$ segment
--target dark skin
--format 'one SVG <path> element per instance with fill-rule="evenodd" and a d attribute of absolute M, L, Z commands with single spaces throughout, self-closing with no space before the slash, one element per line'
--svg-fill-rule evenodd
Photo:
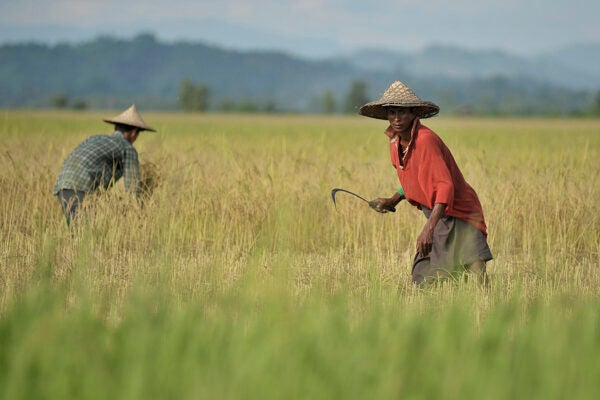
<path fill-rule="evenodd" d="M 130 130 L 126 132 L 122 132 L 124 137 L 129 143 L 133 145 L 133 144 L 136 140 L 138 138 L 139 134 L 141 131 L 140 129 L 136 127 L 132 127 L 131 130 Z"/>
<path fill-rule="evenodd" d="M 403 148 L 407 148 L 411 140 L 412 128 L 416 116 L 411 107 L 388 107 L 388 121 L 394 134 L 400 138 L 400 143 Z M 435 227 L 440 219 L 444 215 L 446 204 L 442 203 L 436 203 L 422 231 L 417 240 L 416 249 L 421 256 L 425 257 L 431 252 L 433 241 L 433 236 Z M 486 285 L 488 284 L 487 277 L 485 273 L 485 262 L 481 261 L 477 261 L 467 266 L 467 271 L 478 276 L 480 282 Z M 397 192 L 389 198 L 378 198 L 374 200 L 382 206 L 389 206 L 394 207 L 405 198 Z M 375 210 L 383 213 L 388 212 L 380 207 Z"/>

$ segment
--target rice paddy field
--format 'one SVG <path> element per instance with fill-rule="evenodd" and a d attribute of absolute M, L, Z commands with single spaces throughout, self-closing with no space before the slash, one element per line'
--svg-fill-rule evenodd
<path fill-rule="evenodd" d="M 442 136 L 484 206 L 494 260 L 487 265 L 492 284 L 486 289 L 469 280 L 419 290 L 410 283 L 410 265 L 425 216 L 403 201 L 395 214 L 378 214 L 354 197 L 338 193 L 336 211 L 330 197 L 331 188 L 342 187 L 370 198 L 391 196 L 398 187 L 381 121 L 359 117 L 223 115 L 143 113 L 145 121 L 160 132 L 141 134 L 136 144 L 146 179 L 152 182 L 153 191 L 140 205 L 127 196 L 121 181 L 111 191 L 87 197 L 78 225 L 70 232 L 52 190 L 64 157 L 88 135 L 111 132 L 101 118 L 112 114 L 29 111 L 1 111 L 0 124 L 0 399 L 596 399 L 600 394 L 600 181 L 600 119 L 490 119 L 437 117 L 423 122 Z"/>

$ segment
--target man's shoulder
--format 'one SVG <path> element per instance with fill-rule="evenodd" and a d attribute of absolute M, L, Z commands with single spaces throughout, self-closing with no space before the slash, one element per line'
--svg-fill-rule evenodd
<path fill-rule="evenodd" d="M 116 132 L 109 134 L 101 134 L 92 136 L 87 139 L 97 143 L 114 143 L 119 145 L 128 147 L 132 147 L 131 145 L 120 132 Z"/>
<path fill-rule="evenodd" d="M 441 142 L 441 138 L 432 130 L 431 129 L 424 125 L 420 125 L 418 129 L 418 132 L 416 140 L 419 142 L 437 142 L 435 143 Z"/>
<path fill-rule="evenodd" d="M 98 134 L 87 137 L 73 152 L 77 154 L 87 154 L 92 153 L 96 154 L 106 152 L 125 151 L 129 151 L 133 148 L 129 142 L 119 133 L 114 134 Z"/>
<path fill-rule="evenodd" d="M 112 135 L 108 134 L 96 134 L 94 135 L 89 136 L 81 143 L 84 144 L 92 144 L 106 142 L 113 140 Z"/>

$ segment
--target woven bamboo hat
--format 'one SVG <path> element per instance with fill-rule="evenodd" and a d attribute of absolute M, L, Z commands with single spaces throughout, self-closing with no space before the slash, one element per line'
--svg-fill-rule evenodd
<path fill-rule="evenodd" d="M 121 124 L 136 127 L 145 130 L 149 131 L 156 132 L 156 130 L 146 124 L 137 110 L 135 104 L 134 104 L 122 113 L 112 118 L 106 118 L 102 120 L 106 122 L 114 124 Z"/>
<path fill-rule="evenodd" d="M 395 81 L 383 94 L 380 99 L 363 105 L 359 110 L 359 114 L 373 118 L 387 120 L 387 112 L 386 107 L 390 106 L 405 107 L 412 107 L 416 116 L 420 118 L 429 118 L 439 113 L 439 106 L 431 102 L 421 100 L 410 88 L 400 81 Z"/>

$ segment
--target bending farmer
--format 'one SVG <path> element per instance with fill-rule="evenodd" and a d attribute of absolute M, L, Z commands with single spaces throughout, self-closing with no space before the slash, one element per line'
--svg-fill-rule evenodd
<path fill-rule="evenodd" d="M 391 198 L 378 198 L 374 201 L 380 205 L 376 210 L 380 212 L 386 212 L 383 206 L 395 206 L 404 199 L 424 212 L 428 220 L 417 240 L 415 256 L 412 269 L 412 281 L 417 284 L 433 282 L 467 272 L 476 274 L 482 282 L 487 282 L 485 263 L 493 258 L 487 242 L 487 230 L 481 204 L 475 191 L 465 180 L 449 149 L 433 131 L 421 124 L 421 120 L 436 115 L 440 108 L 434 103 L 421 100 L 403 82 L 395 81 L 384 93 L 380 99 L 366 104 L 360 108 L 359 114 L 373 118 L 387 120 L 390 126 L 384 131 L 389 140 L 391 160 L 402 186 Z"/>
<path fill-rule="evenodd" d="M 76 216 L 78 207 L 86 195 L 101 187 L 107 189 L 124 176 L 126 190 L 139 196 L 142 190 L 138 157 L 138 153 L 133 145 L 141 131 L 156 131 L 152 128 L 146 125 L 134 105 L 116 117 L 103 120 L 108 123 L 115 124 L 114 133 L 107 135 L 101 135 L 91 136 L 80 144 L 65 160 L 52 194 L 57 196 L 69 226 Z"/>

